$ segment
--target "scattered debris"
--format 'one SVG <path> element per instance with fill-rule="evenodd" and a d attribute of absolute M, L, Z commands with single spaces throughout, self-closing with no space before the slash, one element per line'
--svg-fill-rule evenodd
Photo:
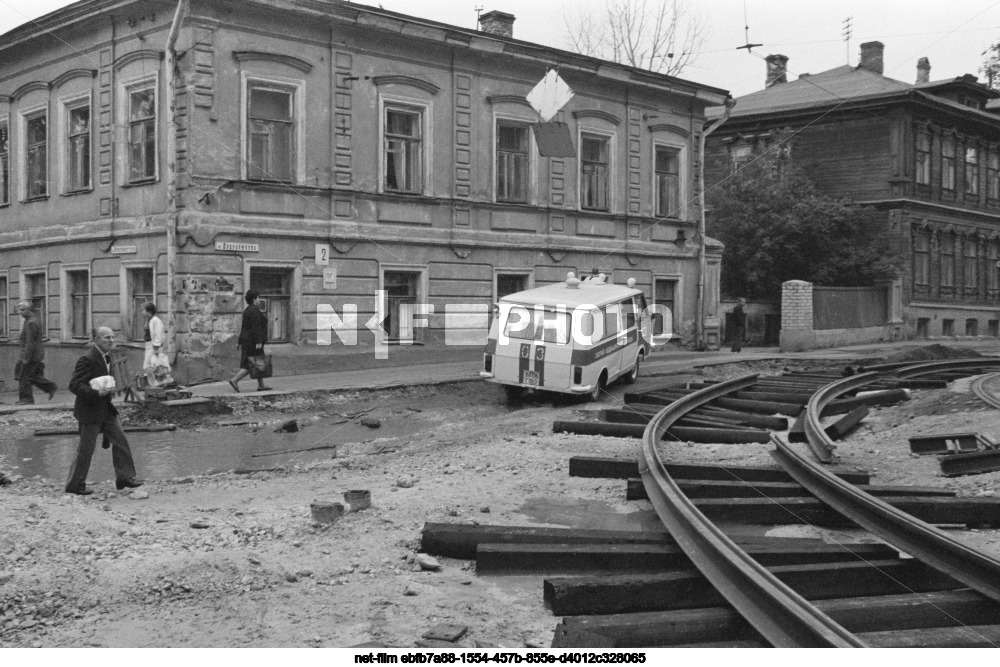
<path fill-rule="evenodd" d="M 366 417 L 360 420 L 361 424 L 369 428 L 375 429 L 380 427 L 381 423 L 379 419 Z"/>
<path fill-rule="evenodd" d="M 446 642 L 454 642 L 461 638 L 468 630 L 468 626 L 458 625 L 446 623 L 440 623 L 422 635 L 422 639 L 433 640 L 438 640 Z"/>
<path fill-rule="evenodd" d="M 293 419 L 285 422 L 281 424 L 278 428 L 274 429 L 274 432 L 277 433 L 283 432 L 290 433 L 299 432 L 299 426 L 297 420 Z"/>
<path fill-rule="evenodd" d="M 439 561 L 430 555 L 423 553 L 419 553 L 415 555 L 415 562 L 422 570 L 437 571 L 441 570 L 442 567 Z"/>
<path fill-rule="evenodd" d="M 351 490 L 344 493 L 344 500 L 350 507 L 350 511 L 359 511 L 370 507 L 371 503 L 371 493 L 367 490 Z"/>
<path fill-rule="evenodd" d="M 344 505 L 338 502 L 324 501 L 314 501 L 310 506 L 313 520 L 319 523 L 332 523 L 344 515 L 345 510 Z"/>
<path fill-rule="evenodd" d="M 402 488 L 412 488 L 418 481 L 413 475 L 407 474 L 399 477 L 395 482 L 395 486 Z"/>

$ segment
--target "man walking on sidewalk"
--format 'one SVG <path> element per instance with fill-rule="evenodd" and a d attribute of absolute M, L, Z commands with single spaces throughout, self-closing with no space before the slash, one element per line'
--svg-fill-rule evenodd
<path fill-rule="evenodd" d="M 103 432 L 105 440 L 110 441 L 117 490 L 142 486 L 143 482 L 136 479 L 136 472 L 128 441 L 117 417 L 118 413 L 111 400 L 116 388 L 94 389 L 90 380 L 111 375 L 110 362 L 110 352 L 115 346 L 114 332 L 110 328 L 101 327 L 96 330 L 96 344 L 77 361 L 69 386 L 70 391 L 76 395 L 74 415 L 79 424 L 79 441 L 76 457 L 71 467 L 65 492 L 80 495 L 89 495 L 93 492 L 85 485 L 92 457 L 96 448 L 97 434 Z"/>
<path fill-rule="evenodd" d="M 20 359 L 15 368 L 15 375 L 18 381 L 19 393 L 18 404 L 34 404 L 32 385 L 47 393 L 51 401 L 57 389 L 57 385 L 44 377 L 44 352 L 42 327 L 37 317 L 33 311 L 33 307 L 30 301 L 25 300 L 18 303 L 18 309 L 20 314 L 24 319 L 20 334 Z"/>
<path fill-rule="evenodd" d="M 731 323 L 733 328 L 732 335 L 732 352 L 741 352 L 742 345 L 745 334 L 746 321 L 745 304 L 745 298 L 739 298 L 737 304 L 732 311 L 731 316 Z"/>

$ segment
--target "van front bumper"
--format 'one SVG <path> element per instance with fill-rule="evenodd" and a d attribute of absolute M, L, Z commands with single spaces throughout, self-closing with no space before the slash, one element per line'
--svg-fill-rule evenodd
<path fill-rule="evenodd" d="M 593 389 L 593 385 L 585 385 L 581 386 L 575 386 L 569 387 L 569 391 L 573 393 L 590 393 Z"/>

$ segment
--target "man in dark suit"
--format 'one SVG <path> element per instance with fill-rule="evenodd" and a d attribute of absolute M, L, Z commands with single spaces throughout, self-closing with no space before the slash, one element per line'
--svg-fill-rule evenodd
<path fill-rule="evenodd" d="M 111 375 L 110 354 L 116 343 L 114 333 L 109 327 L 99 327 L 96 332 L 95 345 L 77 361 L 69 386 L 70 391 L 75 394 L 74 417 L 78 420 L 80 437 L 75 461 L 72 465 L 65 489 L 68 494 L 89 495 L 93 492 L 86 488 L 86 480 L 99 433 L 103 433 L 106 440 L 110 442 L 117 489 L 141 487 L 142 482 L 136 479 L 136 472 L 128 441 L 118 419 L 118 413 L 112 402 L 115 388 L 95 390 L 89 383 L 96 378 Z"/>

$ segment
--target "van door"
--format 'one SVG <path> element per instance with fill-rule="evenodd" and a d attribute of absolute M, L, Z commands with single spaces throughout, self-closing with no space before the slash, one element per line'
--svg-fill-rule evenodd
<path fill-rule="evenodd" d="M 615 378 L 621 371 L 623 360 L 624 345 L 619 345 L 618 336 L 622 331 L 622 324 L 623 308 L 621 304 L 612 304 L 601 308 L 601 312 L 604 316 L 604 338 L 602 342 L 602 347 L 606 347 L 607 351 L 604 359 L 609 375 L 609 381 Z"/>

